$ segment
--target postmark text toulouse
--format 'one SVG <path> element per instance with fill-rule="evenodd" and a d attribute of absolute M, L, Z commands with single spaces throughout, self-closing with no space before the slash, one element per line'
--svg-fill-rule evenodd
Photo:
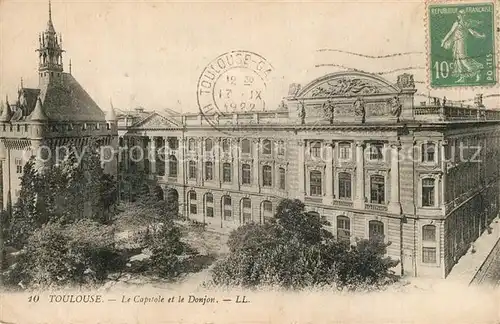
<path fill-rule="evenodd" d="M 266 109 L 266 103 L 264 95 L 268 82 L 269 76 L 273 71 L 273 67 L 261 55 L 248 51 L 238 50 L 222 54 L 206 66 L 199 78 L 197 89 L 197 99 L 200 110 L 204 115 L 211 115 L 215 114 L 224 115 L 240 112 L 261 111 Z"/>

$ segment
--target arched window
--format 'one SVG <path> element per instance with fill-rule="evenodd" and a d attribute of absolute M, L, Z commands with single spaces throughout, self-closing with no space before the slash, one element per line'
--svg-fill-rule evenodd
<path fill-rule="evenodd" d="M 308 216 L 309 214 L 309 216 L 317 219 L 320 220 L 320 215 L 319 213 L 314 211 L 311 211 L 307 213 Z"/>
<path fill-rule="evenodd" d="M 279 168 L 279 187 L 281 190 L 285 190 L 286 188 L 286 170 L 283 168 Z"/>
<path fill-rule="evenodd" d="M 267 165 L 264 165 L 262 170 L 263 176 L 263 180 L 262 185 L 264 186 L 268 186 L 268 187 L 272 186 L 272 170 L 271 166 Z"/>
<path fill-rule="evenodd" d="M 188 164 L 188 175 L 189 179 L 196 179 L 197 177 L 197 162 L 192 160 L 190 160 Z"/>
<path fill-rule="evenodd" d="M 310 148 L 310 153 L 312 157 L 319 158 L 321 155 L 321 142 L 312 142 Z"/>
<path fill-rule="evenodd" d="M 269 155 L 272 153 L 272 144 L 270 140 L 266 139 L 264 139 L 262 143 L 262 154 Z"/>
<path fill-rule="evenodd" d="M 195 191 L 193 190 L 191 190 L 188 195 L 189 203 L 189 214 L 192 215 L 196 215 L 197 213 L 197 195 Z"/>
<path fill-rule="evenodd" d="M 223 139 L 222 144 L 222 149 L 224 153 L 230 153 L 230 139 Z"/>
<path fill-rule="evenodd" d="M 338 216 L 337 219 L 337 237 L 339 241 L 350 242 L 350 220 L 348 217 L 344 216 Z"/>
<path fill-rule="evenodd" d="M 178 171 L 178 164 L 177 159 L 174 155 L 170 155 L 169 158 L 169 177 L 177 177 Z"/>
<path fill-rule="evenodd" d="M 373 175 L 370 177 L 371 199 L 371 203 L 380 204 L 385 204 L 385 181 L 384 176 L 378 175 Z"/>
<path fill-rule="evenodd" d="M 436 155 L 435 154 L 436 148 L 434 143 L 430 142 L 422 144 L 422 162 L 435 162 Z"/>
<path fill-rule="evenodd" d="M 222 197 L 222 205 L 223 219 L 226 220 L 231 220 L 232 218 L 232 201 L 230 196 L 225 195 L 225 196 Z"/>
<path fill-rule="evenodd" d="M 205 213 L 206 217 L 214 217 L 214 211 L 213 194 L 211 193 L 206 193 L 205 196 Z"/>
<path fill-rule="evenodd" d="M 251 145 L 250 140 L 246 139 L 243 139 L 241 142 L 241 149 L 243 154 L 250 154 L 251 152 Z"/>
<path fill-rule="evenodd" d="M 213 163 L 211 161 L 207 161 L 206 163 L 205 161 L 205 180 L 213 180 Z"/>
<path fill-rule="evenodd" d="M 242 184 L 251 184 L 251 168 L 249 164 L 243 164 L 242 167 Z"/>
<path fill-rule="evenodd" d="M 384 238 L 384 224 L 380 221 L 375 220 L 371 220 L 370 222 L 369 220 L 369 239 L 372 240 L 383 240 Z"/>
<path fill-rule="evenodd" d="M 322 175 L 320 171 L 315 170 L 310 172 L 310 195 L 313 196 L 321 196 L 322 194 Z"/>
<path fill-rule="evenodd" d="M 207 152 L 211 152 L 213 148 L 213 143 L 212 139 L 206 139 L 205 142 L 205 151 Z"/>
<path fill-rule="evenodd" d="M 269 201 L 263 201 L 262 204 L 262 219 L 263 223 L 268 223 L 273 217 L 273 210 L 272 203 Z"/>
<path fill-rule="evenodd" d="M 252 211 L 251 200 L 248 198 L 243 198 L 241 202 L 241 219 L 243 223 L 248 223 L 252 221 Z"/>
<path fill-rule="evenodd" d="M 338 174 L 339 188 L 339 198 L 342 199 L 351 199 L 351 189 L 352 183 L 351 178 L 351 174 L 346 172 L 341 172 Z"/>
<path fill-rule="evenodd" d="M 223 182 L 231 182 L 232 169 L 231 164 L 232 163 L 223 163 Z"/>
<path fill-rule="evenodd" d="M 426 178 L 422 179 L 422 206 L 426 207 L 430 207 L 435 206 L 435 179 L 431 178 Z"/>

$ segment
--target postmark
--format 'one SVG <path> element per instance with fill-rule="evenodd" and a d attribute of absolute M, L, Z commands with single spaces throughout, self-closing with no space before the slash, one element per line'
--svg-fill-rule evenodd
<path fill-rule="evenodd" d="M 265 93 L 270 76 L 273 71 L 273 67 L 265 58 L 258 54 L 249 51 L 237 50 L 222 54 L 208 64 L 202 72 L 199 78 L 197 88 L 197 100 L 200 111 L 203 115 L 220 115 L 225 116 L 240 112 L 262 111 L 266 109 Z"/>
<path fill-rule="evenodd" d="M 428 74 L 431 87 L 436 88 L 440 87 L 485 86 L 497 84 L 497 59 L 495 53 L 495 10 L 493 2 L 483 3 L 434 3 L 429 5 L 427 9 L 428 20 L 429 44 L 428 52 L 429 58 Z"/>

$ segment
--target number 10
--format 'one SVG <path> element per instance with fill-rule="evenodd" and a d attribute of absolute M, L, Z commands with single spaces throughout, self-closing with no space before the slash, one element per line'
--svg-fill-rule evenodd
<path fill-rule="evenodd" d="M 445 79 L 449 76 L 449 66 L 448 62 L 444 61 L 440 62 L 435 62 L 434 67 L 435 71 L 435 75 L 436 79 L 442 78 Z"/>

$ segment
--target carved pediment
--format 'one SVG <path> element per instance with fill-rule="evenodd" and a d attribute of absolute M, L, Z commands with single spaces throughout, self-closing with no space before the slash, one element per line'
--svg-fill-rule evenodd
<path fill-rule="evenodd" d="M 133 128 L 146 129 L 158 129 L 167 128 L 177 127 L 181 126 L 177 122 L 173 120 L 160 115 L 156 113 L 153 113 L 142 120 L 138 122 L 132 126 Z"/>
<path fill-rule="evenodd" d="M 301 90 L 297 95 L 297 97 L 308 98 L 316 98 L 325 97 L 329 98 L 340 97 L 356 97 L 377 94 L 382 94 L 395 93 L 400 92 L 398 88 L 379 76 L 360 72 L 339 72 L 324 76 L 313 81 Z"/>

